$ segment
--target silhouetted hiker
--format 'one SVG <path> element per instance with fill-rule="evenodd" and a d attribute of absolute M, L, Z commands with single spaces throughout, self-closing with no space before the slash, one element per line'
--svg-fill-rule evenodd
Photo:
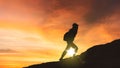
<path fill-rule="evenodd" d="M 68 42 L 67 43 L 67 46 L 62 55 L 60 59 L 58 60 L 62 60 L 65 55 L 66 55 L 68 49 L 71 47 L 75 49 L 75 54 L 77 52 L 78 48 L 73 42 L 75 37 L 77 33 L 78 28 L 78 24 L 74 23 L 72 26 L 72 27 L 68 32 L 64 34 L 64 41 Z M 76 54 L 72 55 L 75 56 L 75 55 Z"/>

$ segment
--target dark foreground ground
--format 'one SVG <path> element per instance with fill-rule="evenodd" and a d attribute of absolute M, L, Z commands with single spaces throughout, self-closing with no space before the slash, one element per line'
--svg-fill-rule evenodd
<path fill-rule="evenodd" d="M 116 40 L 115 40 L 109 43 L 98 45 L 94 46 L 90 48 L 86 51 L 80 55 L 77 56 L 72 58 L 68 58 L 61 61 L 51 62 L 40 64 L 33 65 L 26 67 L 23 68 L 120 68 L 120 39 Z"/>

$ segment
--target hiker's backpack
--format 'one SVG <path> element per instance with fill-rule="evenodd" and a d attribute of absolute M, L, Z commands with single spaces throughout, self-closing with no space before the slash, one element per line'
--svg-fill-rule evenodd
<path fill-rule="evenodd" d="M 62 40 L 66 41 L 69 41 L 70 35 L 68 32 L 64 34 L 64 39 Z"/>

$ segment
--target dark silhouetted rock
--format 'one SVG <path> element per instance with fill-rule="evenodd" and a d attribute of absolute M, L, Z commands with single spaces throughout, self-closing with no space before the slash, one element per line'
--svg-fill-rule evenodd
<path fill-rule="evenodd" d="M 120 68 L 120 39 L 117 40 L 115 40 L 109 43 L 105 44 L 97 45 L 90 48 L 86 51 L 80 55 L 77 56 L 72 58 L 68 58 L 61 61 L 51 62 L 40 64 L 32 65 L 24 68 Z"/>

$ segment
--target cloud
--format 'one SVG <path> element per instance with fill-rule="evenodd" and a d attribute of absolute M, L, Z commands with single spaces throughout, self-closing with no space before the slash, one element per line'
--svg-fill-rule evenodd
<path fill-rule="evenodd" d="M 115 11 L 119 11 L 120 9 L 119 10 L 120 4 L 120 0 L 93 0 L 93 4 L 91 8 L 87 14 L 85 16 L 85 20 L 86 20 L 88 24 L 92 24 L 96 23 L 96 22 L 104 19 L 108 17 L 113 15 L 115 12 Z"/>
<path fill-rule="evenodd" d="M 0 49 L 0 53 L 16 53 L 17 51 L 10 49 Z"/>

